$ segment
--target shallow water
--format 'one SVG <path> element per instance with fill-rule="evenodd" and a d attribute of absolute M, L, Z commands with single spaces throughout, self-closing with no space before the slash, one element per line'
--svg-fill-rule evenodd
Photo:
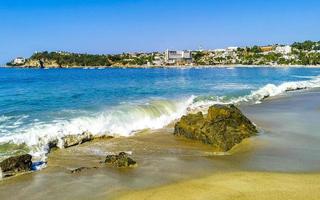
<path fill-rule="evenodd" d="M 320 90 L 318 89 L 301 92 L 303 93 L 297 92 L 285 95 L 281 98 L 276 98 L 268 100 L 262 104 L 255 105 L 244 107 L 243 110 L 265 133 L 259 137 L 259 140 L 264 141 L 265 147 L 256 149 L 256 150 L 250 153 L 253 155 L 260 155 L 260 158 L 249 160 L 247 164 L 248 168 L 263 170 L 274 170 L 284 172 L 315 171 L 319 171 L 320 167 L 320 131 L 320 112 L 316 110 L 320 105 Z"/>
<path fill-rule="evenodd" d="M 247 103 L 252 104 L 260 101 L 266 96 L 276 96 L 287 90 L 306 88 L 320 87 L 319 69 L 299 68 L 235 68 L 231 69 L 223 68 L 191 69 L 105 69 L 101 70 L 69 69 L 51 69 L 47 70 L 27 69 L 14 69 L 0 68 L 0 159 L 24 152 L 29 152 L 44 161 L 48 142 L 72 134 L 79 134 L 85 131 L 89 131 L 95 135 L 112 135 L 129 136 L 143 129 L 149 129 L 154 130 L 164 127 L 190 110 L 202 108 L 217 103 L 236 103 L 240 104 Z M 22 151 L 17 151 L 15 145 L 8 147 L 8 142 L 18 145 L 23 146 Z"/>

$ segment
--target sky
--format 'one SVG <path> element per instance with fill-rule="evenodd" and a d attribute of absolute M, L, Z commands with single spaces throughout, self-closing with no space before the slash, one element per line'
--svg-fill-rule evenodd
<path fill-rule="evenodd" d="M 163 51 L 167 49 L 199 49 L 199 47 L 206 49 L 222 48 L 230 46 L 244 46 L 277 44 L 290 44 L 295 41 L 313 40 L 320 41 L 320 0 L 314 0 L 0 0 L 0 64 L 4 64 L 17 56 L 30 57 L 34 51 L 65 51 L 100 54 L 147 51 Z"/>

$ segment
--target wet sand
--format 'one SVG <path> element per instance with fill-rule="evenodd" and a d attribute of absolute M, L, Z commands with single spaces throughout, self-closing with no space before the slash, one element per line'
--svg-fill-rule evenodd
<path fill-rule="evenodd" d="M 106 140 L 98 140 L 68 149 L 58 150 L 51 153 L 48 159 L 48 167 L 43 170 L 25 175 L 16 177 L 0 182 L 0 199 L 116 199 L 120 198 L 129 199 L 279 199 L 319 199 L 320 175 L 320 135 L 319 131 L 320 107 L 320 92 L 316 90 L 295 93 L 274 99 L 267 100 L 261 104 L 241 107 L 243 111 L 259 128 L 261 132 L 258 136 L 246 140 L 226 155 L 216 155 L 213 149 L 209 146 L 172 135 L 173 128 L 169 127 L 154 131 L 146 131 L 130 138 L 117 138 Z M 115 169 L 109 168 L 100 163 L 109 152 L 125 151 L 132 152 L 132 156 L 138 163 L 138 167 L 131 169 Z M 98 169 L 90 169 L 77 174 L 71 174 L 70 170 L 79 167 L 98 167 Z"/>

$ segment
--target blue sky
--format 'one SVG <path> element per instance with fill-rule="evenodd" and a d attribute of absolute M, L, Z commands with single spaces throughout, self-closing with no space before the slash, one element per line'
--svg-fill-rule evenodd
<path fill-rule="evenodd" d="M 100 53 L 118 53 L 132 51 L 161 51 L 168 48 L 181 49 L 197 49 L 200 45 L 204 48 L 219 48 L 230 46 L 262 45 L 277 43 L 290 43 L 294 41 L 313 40 L 320 40 L 320 0 L 314 0 L 0 0 L 0 63 L 4 63 L 16 56 L 29 56 L 35 51 L 49 50 L 47 51 L 62 50 L 75 52 Z"/>

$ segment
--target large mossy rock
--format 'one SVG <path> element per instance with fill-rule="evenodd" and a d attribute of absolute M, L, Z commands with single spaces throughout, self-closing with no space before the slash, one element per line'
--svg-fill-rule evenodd
<path fill-rule="evenodd" d="M 224 152 L 229 150 L 235 145 L 241 142 L 244 139 L 256 135 L 258 131 L 248 118 L 243 115 L 240 110 L 233 105 L 215 105 L 210 107 L 206 116 L 205 116 L 200 112 L 196 114 L 189 114 L 182 117 L 180 121 L 175 124 L 174 135 L 179 135 L 184 136 L 187 138 L 201 141 L 206 144 L 209 144 L 213 146 L 219 151 Z"/>
<path fill-rule="evenodd" d="M 16 174 L 26 172 L 31 170 L 32 162 L 32 156 L 28 154 L 23 154 L 25 155 L 15 156 L 11 157 L 6 159 L 1 162 L 0 163 L 0 169 L 3 177 L 6 177 L 16 175 Z"/>

